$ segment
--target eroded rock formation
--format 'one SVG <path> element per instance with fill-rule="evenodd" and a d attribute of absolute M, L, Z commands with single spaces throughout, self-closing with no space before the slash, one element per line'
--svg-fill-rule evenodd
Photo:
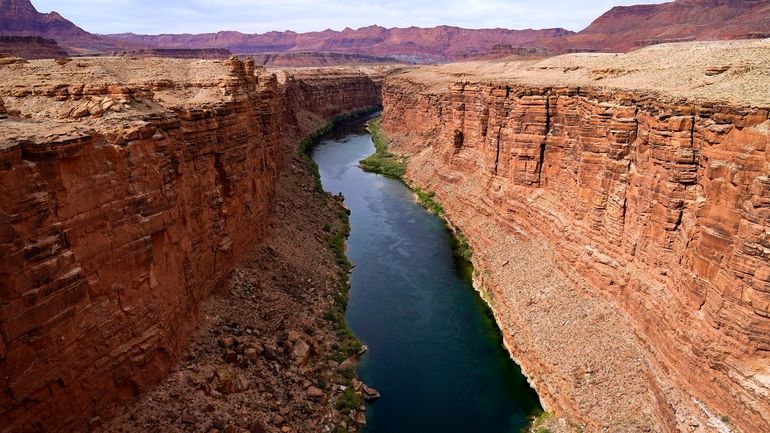
<path fill-rule="evenodd" d="M 632 81 L 610 89 L 586 82 L 567 68 L 544 78 L 537 63 L 517 78 L 502 82 L 466 67 L 465 81 L 422 70 L 385 80 L 383 125 L 398 151 L 410 156 L 407 176 L 423 188 L 436 191 L 450 218 L 471 240 L 479 285 L 486 291 L 513 354 L 528 371 L 546 405 L 597 432 L 603 427 L 623 431 L 709 431 L 720 426 L 749 432 L 770 431 L 770 257 L 769 100 L 759 106 L 746 100 L 739 87 L 756 85 L 752 78 L 738 79 L 732 101 L 692 100 L 636 89 Z M 662 60 L 641 67 L 662 83 L 679 69 L 676 65 L 662 66 Z M 574 62 L 590 69 L 591 58 L 577 57 Z M 672 46 L 670 54 L 687 51 L 691 46 Z M 701 72 L 716 58 L 702 58 Z M 680 79 L 680 92 L 687 93 L 689 83 Z M 715 418 L 729 417 L 729 427 Z M 718 59 L 728 65 L 733 59 L 727 56 Z"/>
<path fill-rule="evenodd" d="M 275 76 L 249 62 L 232 59 L 225 62 L 146 59 L 137 61 L 115 58 L 80 60 L 60 64 L 43 61 L 0 66 L 0 94 L 14 115 L 1 121 L 0 183 L 3 187 L 0 277 L 0 425 L 3 431 L 68 431 L 80 429 L 90 417 L 103 413 L 163 378 L 180 354 L 196 318 L 198 303 L 214 291 L 250 248 L 266 235 L 276 178 L 281 168 L 283 136 L 296 137 L 296 100 L 285 95 L 302 95 L 303 110 L 319 118 L 379 103 L 379 84 L 363 73 L 309 82 L 295 78 L 280 86 Z M 356 98 L 347 98 L 345 89 L 333 87 L 349 85 Z"/>

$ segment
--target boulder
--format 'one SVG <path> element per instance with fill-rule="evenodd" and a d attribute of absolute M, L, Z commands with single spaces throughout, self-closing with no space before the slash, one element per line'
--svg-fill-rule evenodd
<path fill-rule="evenodd" d="M 302 365 L 306 365 L 309 361 L 310 357 L 310 347 L 303 339 L 298 339 L 294 344 L 292 352 L 292 356 L 298 364 Z"/>
<path fill-rule="evenodd" d="M 317 399 L 323 398 L 325 396 L 324 392 L 320 389 L 314 386 L 310 386 L 309 388 L 308 386 L 307 393 L 308 397 L 312 398 Z"/>
<path fill-rule="evenodd" d="M 236 372 L 235 374 L 223 369 L 217 369 L 216 376 L 219 382 L 219 390 L 226 394 L 232 394 L 246 391 L 249 387 L 249 381 L 242 375 Z"/>
<path fill-rule="evenodd" d="M 377 390 L 362 383 L 361 386 L 361 390 L 362 396 L 365 401 L 370 402 L 378 399 L 382 396 Z"/>

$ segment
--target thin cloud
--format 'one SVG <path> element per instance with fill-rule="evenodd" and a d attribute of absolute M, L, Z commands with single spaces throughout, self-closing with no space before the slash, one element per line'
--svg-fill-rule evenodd
<path fill-rule="evenodd" d="M 516 29 L 561 27 L 576 31 L 585 27 L 594 19 L 613 6 L 635 4 L 640 0 L 554 0 L 546 3 L 541 0 L 435 0 L 416 2 L 412 0 L 371 0 L 365 3 L 354 0 L 335 0 L 320 2 L 312 0 L 113 0 L 33 0 L 33 4 L 42 12 L 55 10 L 85 29 L 97 33 L 197 33 L 234 30 L 250 33 L 260 33 L 273 30 L 316 31 L 327 29 L 359 28 L 375 24 L 392 27 L 451 25 L 470 28 L 492 28 L 496 27 Z M 641 0 L 646 3 L 660 3 L 664 0 Z"/>

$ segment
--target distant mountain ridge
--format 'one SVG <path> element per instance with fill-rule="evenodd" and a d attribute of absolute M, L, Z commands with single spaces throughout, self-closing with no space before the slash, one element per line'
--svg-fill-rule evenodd
<path fill-rule="evenodd" d="M 442 26 L 430 28 L 385 28 L 377 25 L 356 29 L 347 28 L 341 31 L 327 30 L 319 32 L 298 33 L 290 31 L 259 34 L 247 34 L 230 31 L 192 35 L 187 34 L 177 35 L 172 34 L 152 35 L 119 34 L 109 36 L 118 40 L 156 47 L 177 48 L 197 47 L 212 48 L 227 48 L 236 53 L 322 52 L 332 52 L 394 57 L 412 61 L 435 61 L 442 62 L 462 59 L 474 55 L 487 54 L 494 46 L 502 44 L 516 46 L 528 45 L 541 38 L 556 38 L 574 34 L 574 32 L 559 28 L 538 30 L 532 29 L 517 30 L 501 29 L 467 29 L 449 26 Z"/>
<path fill-rule="evenodd" d="M 576 51 L 626 51 L 650 44 L 686 40 L 733 39 L 770 37 L 770 0 L 676 0 L 668 3 L 614 7 L 599 17 L 579 33 L 559 28 L 514 30 L 504 29 L 466 29 L 453 26 L 393 28 L 386 28 L 376 25 L 363 28 L 300 33 L 291 31 L 248 34 L 235 31 L 223 31 L 214 33 L 143 35 L 128 33 L 112 35 L 96 35 L 85 31 L 55 12 L 44 14 L 38 12 L 29 0 L 0 0 L 0 35 L 35 36 L 54 39 L 71 54 L 94 54 L 145 49 L 225 49 L 237 54 L 307 53 L 339 53 L 391 58 L 412 62 L 447 62 L 473 58 L 491 58 L 509 55 L 543 56 Z M 294 56 L 294 60 L 308 56 Z"/>
<path fill-rule="evenodd" d="M 47 13 L 45 14 L 38 12 L 29 0 L 0 0 L 0 35 L 15 36 L 38 36 L 55 40 L 72 54 L 88 54 L 112 51 L 118 49 L 112 40 L 103 36 L 91 34 L 82 29 L 56 12 Z"/>

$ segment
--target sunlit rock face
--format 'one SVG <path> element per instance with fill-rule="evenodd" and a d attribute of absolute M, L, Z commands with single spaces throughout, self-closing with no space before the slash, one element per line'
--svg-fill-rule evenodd
<path fill-rule="evenodd" d="M 176 363 L 197 320 L 197 304 L 220 287 L 233 268 L 269 232 L 268 219 L 284 152 L 295 152 L 296 141 L 324 118 L 380 103 L 379 78 L 358 72 L 307 73 L 278 82 L 276 76 L 246 60 L 207 61 L 107 58 L 65 62 L 39 61 L 0 66 L 0 136 L 0 183 L 4 195 L 0 209 L 0 372 L 0 426 L 11 431 L 77 431 L 85 428 L 92 417 L 102 415 L 161 380 Z"/>
<path fill-rule="evenodd" d="M 476 282 L 487 290 L 511 352 L 520 360 L 547 406 L 593 428 L 626 426 L 617 413 L 653 431 L 679 431 L 689 424 L 708 429 L 707 423 L 722 414 L 744 431 L 770 430 L 769 382 L 770 324 L 770 182 L 768 175 L 770 128 L 767 107 L 687 99 L 641 90 L 562 85 L 528 85 L 526 75 L 503 83 L 493 75 L 480 77 L 457 66 L 442 78 L 427 70 L 385 80 L 383 128 L 393 141 L 392 149 L 409 157 L 407 176 L 422 188 L 435 191 L 453 223 L 470 239 L 478 272 Z M 551 257 L 564 285 L 544 285 L 535 278 L 521 279 L 531 270 L 507 258 L 532 243 L 542 246 L 519 256 Z M 583 294 L 609 302 L 605 313 L 579 312 Z M 603 368 L 621 355 L 606 342 L 621 342 L 634 361 L 611 370 Z M 527 339 L 527 333 L 541 318 L 550 318 L 553 327 Z M 615 315 L 629 324 L 627 333 L 612 325 Z M 579 337 L 564 345 L 559 343 L 566 332 Z M 536 307 L 542 296 L 549 297 L 549 309 Z M 543 68 L 531 67 L 534 78 Z"/>

